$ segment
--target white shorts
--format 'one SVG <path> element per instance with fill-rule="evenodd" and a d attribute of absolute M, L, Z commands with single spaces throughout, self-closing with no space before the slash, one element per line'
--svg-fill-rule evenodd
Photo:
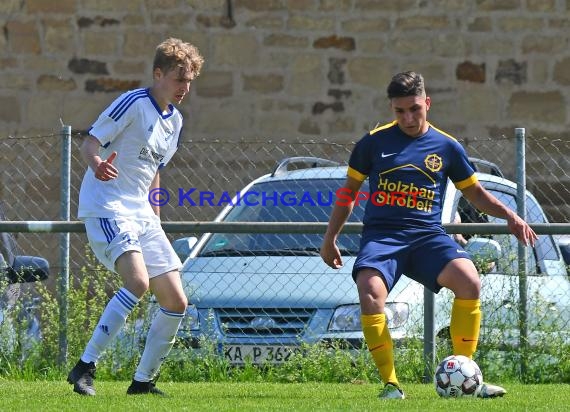
<path fill-rule="evenodd" d="M 150 278 L 175 270 L 180 270 L 182 263 L 172 247 L 157 216 L 156 220 L 140 222 L 122 218 L 84 218 L 85 227 L 90 246 L 98 260 L 109 270 L 115 271 L 115 263 L 119 256 L 128 251 L 137 251 L 141 252 Z"/>

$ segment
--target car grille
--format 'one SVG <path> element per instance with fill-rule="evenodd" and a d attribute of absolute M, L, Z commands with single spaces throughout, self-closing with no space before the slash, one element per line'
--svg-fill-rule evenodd
<path fill-rule="evenodd" d="M 270 336 L 283 337 L 293 337 L 301 335 L 307 326 L 315 310 L 311 309 L 279 308 L 235 308 L 229 309 L 225 308 L 216 310 L 216 314 L 218 321 L 222 328 L 222 333 L 227 337 L 241 337 L 245 336 L 258 337 L 266 337 Z"/>

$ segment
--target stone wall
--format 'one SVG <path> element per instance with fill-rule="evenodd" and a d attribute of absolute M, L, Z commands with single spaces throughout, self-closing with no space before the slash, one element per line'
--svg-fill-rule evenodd
<path fill-rule="evenodd" d="M 59 118 L 77 130 L 86 130 L 102 108 L 122 90 L 149 84 L 154 45 L 167 36 L 177 36 L 195 43 L 207 59 L 202 75 L 193 85 L 192 97 L 181 107 L 187 118 L 186 133 L 193 137 L 320 138 L 348 140 L 357 138 L 378 121 L 390 120 L 384 88 L 393 73 L 410 69 L 424 73 L 433 104 L 431 119 L 436 125 L 458 136 L 490 136 L 513 133 L 513 127 L 526 127 L 530 134 L 566 138 L 570 119 L 570 0 L 127 0 L 1 0 L 0 5 L 0 69 L 0 136 L 42 133 L 59 129 Z"/>
<path fill-rule="evenodd" d="M 234 148 L 238 140 L 305 141 L 354 142 L 377 123 L 391 120 L 385 90 L 390 77 L 398 71 L 415 70 L 424 74 L 432 101 L 430 119 L 435 125 L 458 137 L 470 150 L 472 139 L 492 139 L 492 143 L 479 146 L 477 154 L 501 164 L 512 179 L 514 173 L 513 138 L 515 126 L 527 128 L 529 185 L 555 221 L 568 221 L 570 206 L 570 63 L 570 0 L 110 0 L 0 0 L 0 138 L 58 134 L 62 122 L 72 126 L 74 132 L 87 130 L 98 114 L 122 91 L 150 84 L 152 58 L 156 44 L 170 35 L 196 43 L 206 60 L 202 75 L 192 85 L 191 95 L 180 107 L 186 119 L 183 140 L 213 141 L 212 150 L 228 154 L 213 174 L 245 180 L 266 173 L 265 163 L 243 160 L 248 147 Z M 184 176 L 213 173 L 201 167 L 201 158 L 192 166 L 186 157 L 176 163 Z M 28 165 L 18 159 L 5 159 L 0 169 L 5 194 L 13 190 L 6 179 L 10 164 Z M 306 154 L 289 146 L 280 151 L 285 156 Z M 79 162 L 72 165 L 75 175 L 82 175 L 85 166 Z M 235 165 L 242 161 L 242 170 L 258 168 L 238 176 Z M 37 180 L 54 180 L 47 170 Z M 225 150 L 219 147 L 229 140 L 235 142 Z M 47 216 L 25 216 L 41 220 Z M 54 153 L 42 153 L 48 160 Z M 21 176 L 31 176 L 24 169 Z"/>

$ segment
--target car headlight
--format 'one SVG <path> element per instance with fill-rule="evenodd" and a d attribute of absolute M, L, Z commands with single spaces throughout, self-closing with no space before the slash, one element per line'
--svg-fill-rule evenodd
<path fill-rule="evenodd" d="M 356 331 L 361 331 L 360 309 L 360 305 L 347 305 L 343 306 L 337 307 L 333 314 L 329 327 L 329 331 L 341 332 Z"/>
<path fill-rule="evenodd" d="M 345 305 L 338 307 L 334 312 L 329 327 L 329 331 L 339 332 L 360 331 L 362 330 L 361 321 L 360 305 Z M 385 304 L 385 314 L 388 321 L 388 328 L 395 328 L 403 326 L 407 321 L 409 313 L 408 304 L 401 302 L 391 302 Z"/>
<path fill-rule="evenodd" d="M 180 330 L 184 330 L 193 331 L 199 330 L 200 326 L 199 316 L 198 311 L 195 305 L 191 304 L 187 306 L 185 314 L 180 327 Z"/>
<path fill-rule="evenodd" d="M 385 314 L 388 321 L 388 328 L 397 328 L 405 325 L 408 319 L 409 313 L 408 303 L 398 302 L 392 302 L 390 303 L 386 303 L 385 308 Z"/>

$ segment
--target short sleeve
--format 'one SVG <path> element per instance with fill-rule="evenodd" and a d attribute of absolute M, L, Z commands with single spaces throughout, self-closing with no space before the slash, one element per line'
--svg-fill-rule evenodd
<path fill-rule="evenodd" d="M 474 184 L 478 181 L 473 168 L 466 152 L 462 145 L 458 142 L 454 142 L 453 147 L 454 152 L 451 157 L 453 160 L 450 167 L 448 175 L 458 190 L 461 190 Z"/>
<path fill-rule="evenodd" d="M 136 105 L 130 104 L 124 107 L 125 96 L 129 93 L 125 93 L 117 99 L 102 112 L 89 131 L 89 134 L 98 139 L 102 146 L 106 147 L 127 127 L 131 124 L 132 120 L 135 116 L 137 108 Z"/>
<path fill-rule="evenodd" d="M 351 154 L 349 161 L 348 176 L 360 181 L 364 181 L 370 173 L 372 166 L 372 159 L 370 155 L 372 151 L 370 134 L 367 134 L 360 140 L 356 144 Z"/>

